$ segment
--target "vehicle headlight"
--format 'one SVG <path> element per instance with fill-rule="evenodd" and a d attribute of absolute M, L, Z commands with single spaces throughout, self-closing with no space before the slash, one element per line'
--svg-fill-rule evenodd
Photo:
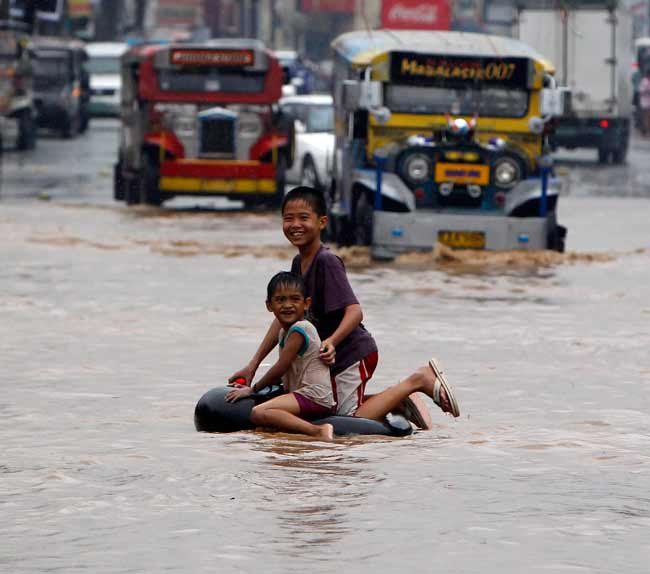
<path fill-rule="evenodd" d="M 493 168 L 494 176 L 494 184 L 498 187 L 508 189 L 514 186 L 521 178 L 521 169 L 519 164 L 514 158 L 504 157 L 496 161 Z"/>
<path fill-rule="evenodd" d="M 429 179 L 431 175 L 431 162 L 427 156 L 422 154 L 413 154 L 406 159 L 404 163 L 404 171 L 407 178 L 413 183 L 419 184 L 423 183 Z"/>

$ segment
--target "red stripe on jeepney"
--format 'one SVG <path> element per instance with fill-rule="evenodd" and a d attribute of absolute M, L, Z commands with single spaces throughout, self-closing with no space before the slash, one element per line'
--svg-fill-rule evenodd
<path fill-rule="evenodd" d="M 208 179 L 215 178 L 250 179 L 275 178 L 276 170 L 274 164 L 254 162 L 227 162 L 216 160 L 197 160 L 184 159 L 173 161 L 163 161 L 160 172 L 162 176 L 175 177 L 191 177 Z"/>

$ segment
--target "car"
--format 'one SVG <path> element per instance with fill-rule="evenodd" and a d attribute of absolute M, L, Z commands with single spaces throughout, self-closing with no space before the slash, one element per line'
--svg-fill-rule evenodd
<path fill-rule="evenodd" d="M 330 187 L 332 162 L 335 141 L 334 130 L 333 100 L 330 95 L 315 95 L 290 96 L 280 99 L 280 106 L 283 112 L 294 119 L 295 133 L 295 139 L 294 160 L 291 168 L 287 170 L 286 177 L 288 182 L 311 186 L 324 191 Z"/>
<path fill-rule="evenodd" d="M 57 38 L 38 37 L 33 42 L 32 51 L 34 56 L 33 65 L 33 75 L 34 95 L 37 112 L 37 122 L 39 127 L 58 130 L 63 137 L 69 138 L 85 131 L 88 124 L 88 108 L 89 93 L 88 74 L 85 68 L 87 56 L 83 43 L 77 40 L 68 40 Z"/>
<path fill-rule="evenodd" d="M 87 44 L 86 50 L 89 56 L 87 67 L 90 74 L 90 80 L 91 96 L 89 110 L 91 117 L 119 117 L 120 109 L 121 87 L 120 64 L 120 58 L 128 49 L 128 44 L 117 42 L 94 42 Z"/>

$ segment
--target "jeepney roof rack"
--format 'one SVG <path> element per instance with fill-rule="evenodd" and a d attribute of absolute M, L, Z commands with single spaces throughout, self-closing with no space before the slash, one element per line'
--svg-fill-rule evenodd
<path fill-rule="evenodd" d="M 406 50 L 410 52 L 428 54 L 443 53 L 447 55 L 472 56 L 479 55 L 501 57 L 523 57 L 533 59 L 543 64 L 546 69 L 552 70 L 553 66 L 544 56 L 523 42 L 509 37 L 476 33 L 452 31 L 391 30 L 382 29 L 369 32 L 367 30 L 350 32 L 337 37 L 331 44 L 332 48 L 343 58 L 347 60 L 355 67 L 364 67 L 370 65 L 373 59 L 382 53 L 395 50 Z"/>

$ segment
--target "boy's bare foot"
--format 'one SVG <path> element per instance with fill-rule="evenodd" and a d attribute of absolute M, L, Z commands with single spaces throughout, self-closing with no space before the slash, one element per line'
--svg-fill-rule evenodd
<path fill-rule="evenodd" d="M 324 423 L 326 424 L 319 425 L 319 435 L 316 437 L 327 442 L 332 442 L 334 439 L 333 425 L 328 423 Z"/>

